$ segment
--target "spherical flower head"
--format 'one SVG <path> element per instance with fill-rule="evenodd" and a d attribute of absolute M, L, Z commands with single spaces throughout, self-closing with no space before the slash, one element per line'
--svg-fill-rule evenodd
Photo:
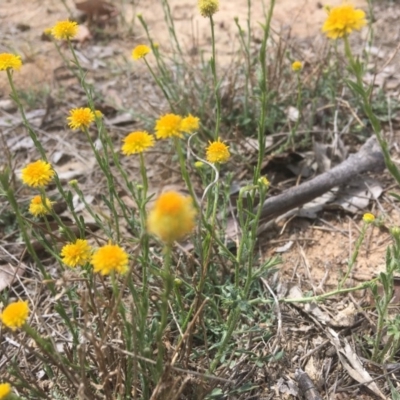
<path fill-rule="evenodd" d="M 371 222 L 375 221 L 375 216 L 371 213 L 365 213 L 363 216 L 363 221 L 366 223 L 373 223 Z"/>
<path fill-rule="evenodd" d="M 25 168 L 22 169 L 21 176 L 23 183 L 31 187 L 43 187 L 49 184 L 54 177 L 55 173 L 51 166 L 48 162 L 41 160 L 28 164 Z"/>
<path fill-rule="evenodd" d="M 198 6 L 200 13 L 203 17 L 210 17 L 218 11 L 219 7 L 219 1 L 217 0 L 199 0 L 198 2 Z"/>
<path fill-rule="evenodd" d="M 87 240 L 81 239 L 77 239 L 74 243 L 70 243 L 64 246 L 61 251 L 62 262 L 69 267 L 74 268 L 78 266 L 82 266 L 89 262 L 91 257 L 92 250 L 90 245 L 88 244 Z"/>
<path fill-rule="evenodd" d="M 0 400 L 6 399 L 7 397 L 11 392 L 11 385 L 8 383 L 0 383 Z"/>
<path fill-rule="evenodd" d="M 20 56 L 8 53 L 1 53 L 0 56 L 0 71 L 11 69 L 14 70 L 18 70 L 22 67 L 22 62 Z"/>
<path fill-rule="evenodd" d="M 227 162 L 230 157 L 229 147 L 219 140 L 213 142 L 209 142 L 209 145 L 206 150 L 206 158 L 208 162 L 213 163 L 223 163 Z"/>
<path fill-rule="evenodd" d="M 70 116 L 66 118 L 69 120 L 68 124 L 71 129 L 75 130 L 79 129 L 83 130 L 87 129 L 90 125 L 95 119 L 95 115 L 90 108 L 78 108 L 70 110 Z"/>
<path fill-rule="evenodd" d="M 154 146 L 154 136 L 144 131 L 135 131 L 127 135 L 123 140 L 124 143 L 122 147 L 122 153 L 126 155 L 131 155 L 137 153 L 141 153 L 149 148 Z"/>
<path fill-rule="evenodd" d="M 128 255 L 120 246 L 109 243 L 101 247 L 92 255 L 91 259 L 91 263 L 93 266 L 94 272 L 99 273 L 102 275 L 109 275 L 114 271 L 122 274 L 128 271 L 128 264 L 129 260 Z"/>
<path fill-rule="evenodd" d="M 52 203 L 48 198 L 45 199 L 45 203 L 44 205 L 40 195 L 37 195 L 31 200 L 29 208 L 29 211 L 33 216 L 38 217 L 43 216 L 50 213 L 50 211 L 52 208 L 53 201 Z"/>
<path fill-rule="evenodd" d="M 182 117 L 178 115 L 170 113 L 172 114 L 166 114 L 158 119 L 156 122 L 155 130 L 157 139 L 164 139 L 172 137 L 176 137 L 181 138 L 183 137 L 181 127 L 182 121 Z"/>
<path fill-rule="evenodd" d="M 3 311 L 0 317 L 1 320 L 4 325 L 14 331 L 19 328 L 23 326 L 28 318 L 29 314 L 29 309 L 28 302 L 24 301 L 18 301 L 8 305 Z"/>
<path fill-rule="evenodd" d="M 361 10 L 355 9 L 353 5 L 344 2 L 341 6 L 333 7 L 328 9 L 328 16 L 322 28 L 322 31 L 325 32 L 328 37 L 334 39 L 340 38 L 348 35 L 354 30 L 359 30 L 366 25 L 365 13 Z"/>
<path fill-rule="evenodd" d="M 181 131 L 187 133 L 191 134 L 192 133 L 198 131 L 199 127 L 199 118 L 195 117 L 190 114 L 188 116 L 182 119 L 181 124 Z"/>
<path fill-rule="evenodd" d="M 152 50 L 146 45 L 139 45 L 135 47 L 132 52 L 132 56 L 133 60 L 138 60 L 143 58 Z"/>
<path fill-rule="evenodd" d="M 292 64 L 292 71 L 296 72 L 301 70 L 303 67 L 303 66 L 302 62 L 298 61 L 294 61 Z"/>
<path fill-rule="evenodd" d="M 147 223 L 148 231 L 157 236 L 164 242 L 170 245 L 175 241 L 181 239 L 188 234 L 194 229 L 195 225 L 196 210 L 194 209 L 192 199 L 173 191 L 169 191 L 160 195 L 148 215 Z"/>
<path fill-rule="evenodd" d="M 75 22 L 67 20 L 68 21 L 63 21 L 57 22 L 51 31 L 52 35 L 57 39 L 62 40 L 70 40 L 74 38 L 77 34 L 78 32 L 78 24 Z"/>

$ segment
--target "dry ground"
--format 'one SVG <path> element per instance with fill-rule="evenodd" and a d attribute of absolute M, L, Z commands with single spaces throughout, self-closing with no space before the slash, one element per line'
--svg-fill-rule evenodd
<path fill-rule="evenodd" d="M 66 128 L 65 115 L 69 108 L 83 105 L 83 96 L 76 81 L 65 71 L 52 43 L 43 39 L 41 31 L 69 15 L 61 2 L 56 0 L 0 0 L 0 52 L 12 51 L 22 55 L 24 65 L 21 71 L 15 74 L 15 82 L 30 102 L 31 118 L 62 179 L 79 178 L 86 195 L 91 196 L 94 202 L 103 189 L 104 179 L 96 168 L 89 148 L 76 133 L 72 133 Z M 372 200 L 367 208 L 354 214 L 340 211 L 323 211 L 314 219 L 295 219 L 281 224 L 263 235 L 261 240 L 263 257 L 274 255 L 278 249 L 290 241 L 294 244 L 281 254 L 282 262 L 276 281 L 282 296 L 295 286 L 303 291 L 313 290 L 317 295 L 333 288 L 345 269 L 360 229 L 362 213 L 369 210 L 383 218 L 384 227 L 369 230 L 351 279 L 355 285 L 373 277 L 383 268 L 386 249 L 390 241 L 387 227 L 400 224 L 398 208 L 388 194 L 394 183 L 387 174 L 382 177 L 374 177 L 381 182 L 383 192 L 379 199 Z M 77 44 L 77 49 L 82 58 L 82 62 L 103 98 L 102 106 L 112 137 L 118 141 L 128 132 L 141 124 L 127 115 L 123 125 L 115 118 L 126 110 L 155 116 L 166 110 L 166 105 L 159 102 L 159 91 L 151 85 L 151 79 L 141 65 L 132 65 L 129 73 L 125 67 L 132 48 L 143 41 L 143 30 L 134 19 L 135 13 L 142 13 L 150 28 L 151 33 L 165 51 L 169 52 L 169 42 L 160 0 L 142 0 L 133 6 L 123 1 L 118 7 L 124 17 L 124 22 L 118 19 L 120 25 L 105 25 L 106 36 L 89 38 Z M 303 357 L 301 364 L 322 390 L 332 386 L 331 380 L 320 374 L 330 355 L 304 357 L 310 351 L 325 343 L 324 326 L 318 317 L 302 318 L 303 309 L 283 308 L 283 331 L 277 340 L 291 357 L 286 366 L 270 377 L 270 384 L 275 379 L 275 397 L 270 393 L 260 394 L 259 398 L 289 398 L 290 390 L 283 387 L 292 379 L 293 366 Z M 275 32 L 288 32 L 300 46 L 298 53 L 307 64 L 316 58 L 312 51 L 320 44 L 319 31 L 326 14 L 317 0 L 303 1 L 281 0 L 277 2 L 273 26 Z M 2 133 L 2 146 L 9 151 L 15 170 L 37 157 L 32 144 L 26 140 L 15 110 L 6 101 L 9 97 L 9 88 L 3 73 L 0 77 L 0 129 Z M 210 38 L 208 23 L 196 13 L 196 1 L 170 0 L 170 5 L 182 48 L 190 54 L 196 54 L 196 49 L 209 48 Z M 237 33 L 233 20 L 236 15 L 244 23 L 247 11 L 247 0 L 221 1 L 220 11 L 215 17 L 217 33 L 217 58 L 221 68 L 230 66 L 237 47 Z M 375 6 L 377 44 L 373 51 L 378 65 L 384 64 L 396 47 L 399 37 L 400 6 L 389 2 L 377 2 Z M 147 160 L 152 166 L 149 176 L 152 191 L 158 191 L 168 186 L 182 186 L 179 175 L 172 165 L 171 156 L 151 151 Z M 331 323 L 337 311 L 347 310 L 352 322 L 343 322 L 344 328 L 353 326 L 362 300 L 356 296 L 339 304 L 328 302 L 324 311 Z M 398 99 L 399 92 L 398 57 L 395 56 L 386 72 L 378 76 L 377 84 L 385 87 L 394 99 Z M 395 114 L 385 129 L 394 143 L 394 157 L 397 158 L 398 119 Z M 254 43 L 262 34 L 257 25 L 257 19 L 262 13 L 261 1 L 255 1 L 252 9 L 254 28 Z M 353 387 L 348 393 L 337 393 L 328 398 L 375 398 L 368 394 L 359 392 Z M 339 371 L 335 373 L 342 389 L 355 383 Z M 133 177 L 138 171 L 138 165 L 130 161 L 128 167 Z M 3 150 L 0 155 L 1 165 L 7 162 Z M 20 196 L 27 199 L 28 193 L 21 189 Z M 366 8 L 364 0 L 353 2 Z M 8 243 L 0 236 L 2 249 Z M 68 1 L 69 8 L 75 10 L 72 2 Z M 52 100 L 57 104 L 56 108 L 51 106 Z M 312 339 L 304 339 L 309 334 Z"/>

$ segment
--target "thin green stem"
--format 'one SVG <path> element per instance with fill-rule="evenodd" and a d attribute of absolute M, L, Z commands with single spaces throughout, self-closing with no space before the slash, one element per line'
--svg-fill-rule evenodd
<path fill-rule="evenodd" d="M 219 136 L 219 132 L 221 119 L 221 100 L 219 92 L 219 85 L 217 77 L 216 66 L 216 51 L 215 40 L 214 23 L 212 15 L 210 15 L 211 34 L 212 44 L 212 56 L 210 62 L 211 69 L 213 77 L 213 82 L 215 99 L 216 103 L 216 118 L 215 127 L 214 140 L 217 140 Z"/>

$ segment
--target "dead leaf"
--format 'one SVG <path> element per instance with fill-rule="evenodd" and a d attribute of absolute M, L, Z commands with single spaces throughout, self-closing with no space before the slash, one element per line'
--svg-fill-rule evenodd
<path fill-rule="evenodd" d="M 8 264 L 0 265 L 0 292 L 6 288 L 12 285 L 12 284 L 15 280 L 17 276 L 23 276 L 25 271 L 25 264 L 21 263 L 16 267 L 12 266 L 10 263 L 6 263 Z"/>
<path fill-rule="evenodd" d="M 341 340 L 345 342 L 344 348 L 339 339 L 339 334 L 332 329 L 328 328 L 327 332 L 330 337 L 331 342 L 336 349 L 338 355 L 343 366 L 347 371 L 352 378 L 359 383 L 363 384 L 367 387 L 380 398 L 386 400 L 386 397 L 382 393 L 373 379 L 363 366 L 357 355 L 351 347 L 347 340 L 344 338 Z"/>

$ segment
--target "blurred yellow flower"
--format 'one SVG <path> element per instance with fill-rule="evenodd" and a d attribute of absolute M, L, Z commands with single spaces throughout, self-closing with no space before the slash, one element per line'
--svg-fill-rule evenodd
<path fill-rule="evenodd" d="M 196 161 L 194 164 L 194 165 L 196 168 L 201 169 L 204 165 L 205 164 L 201 161 Z"/>
<path fill-rule="evenodd" d="M 328 37 L 334 39 L 340 38 L 348 35 L 354 30 L 359 30 L 366 25 L 365 13 L 361 10 L 355 9 L 353 5 L 345 2 L 342 5 L 330 8 L 327 8 L 328 16 L 322 28 L 322 31 L 325 32 Z"/>
<path fill-rule="evenodd" d="M 203 17 L 210 17 L 218 11 L 219 7 L 219 1 L 217 0 L 198 0 L 198 5 L 200 13 Z"/>
<path fill-rule="evenodd" d="M 181 131 L 187 133 L 192 133 L 198 131 L 199 127 L 199 118 L 197 117 L 195 117 L 190 114 L 188 116 L 182 119 L 181 124 Z"/>
<path fill-rule="evenodd" d="M 0 71 L 9 69 L 18 70 L 22 67 L 22 62 L 20 56 L 8 53 L 1 53 L 0 56 Z"/>
<path fill-rule="evenodd" d="M 37 195 L 31 200 L 29 208 L 29 212 L 34 216 L 36 217 L 43 216 L 50 213 L 50 211 L 52 208 L 53 201 L 52 203 L 47 197 L 45 200 L 46 204 L 44 205 L 42 201 L 41 195 Z"/>
<path fill-rule="evenodd" d="M 92 109 L 85 107 L 87 108 L 78 108 L 70 110 L 70 115 L 71 116 L 67 117 L 69 127 L 74 130 L 79 129 L 83 129 L 81 130 L 87 129 L 90 125 L 95 119 L 95 114 L 90 110 Z"/>
<path fill-rule="evenodd" d="M 22 169 L 21 174 L 21 178 L 23 183 L 31 187 L 42 187 L 48 185 L 51 181 L 55 174 L 55 173 L 51 166 L 48 162 L 41 160 L 28 164 L 25 168 Z"/>
<path fill-rule="evenodd" d="M 166 114 L 158 119 L 156 122 L 155 130 L 157 139 L 164 139 L 172 137 L 177 137 L 181 138 L 183 136 L 181 128 L 182 121 L 182 117 L 178 115 L 170 113 L 172 114 Z"/>
<path fill-rule="evenodd" d="M 121 247 L 117 245 L 112 245 L 110 241 L 108 244 L 101 247 L 92 255 L 91 259 L 91 263 L 93 266 L 94 272 L 98 272 L 102 275 L 108 275 L 114 271 L 122 274 L 128 271 L 128 264 L 129 260 L 128 255 Z"/>
<path fill-rule="evenodd" d="M 363 216 L 363 221 L 366 223 L 371 223 L 375 220 L 375 216 L 371 213 L 365 213 Z"/>
<path fill-rule="evenodd" d="M 209 142 L 209 145 L 206 150 L 206 158 L 208 162 L 213 163 L 224 163 L 228 161 L 230 157 L 229 147 L 219 140 L 213 142 Z"/>
<path fill-rule="evenodd" d="M 154 136 L 144 131 L 135 131 L 127 135 L 123 140 L 124 143 L 122 147 L 122 153 L 126 155 L 131 155 L 137 153 L 141 153 L 147 149 L 154 146 Z"/>
<path fill-rule="evenodd" d="M 195 225 L 196 210 L 194 209 L 192 199 L 171 190 L 160 195 L 148 215 L 147 225 L 149 232 L 159 237 L 164 243 L 171 244 L 175 241 L 181 239 L 188 234 L 194 229 Z"/>
<path fill-rule="evenodd" d="M 259 184 L 264 186 L 268 188 L 270 185 L 270 183 L 268 179 L 266 178 L 268 177 L 263 176 L 259 178 L 258 181 Z"/>
<path fill-rule="evenodd" d="M 8 383 L 1 383 L 0 386 L 0 400 L 6 399 L 7 397 L 11 392 L 11 385 Z"/>
<path fill-rule="evenodd" d="M 2 323 L 7 327 L 14 331 L 18 328 L 22 327 L 25 323 L 28 318 L 29 314 L 29 309 L 28 302 L 24 301 L 16 301 L 18 302 L 11 303 L 5 308 L 0 316 Z"/>
<path fill-rule="evenodd" d="M 78 24 L 75 22 L 67 20 L 68 21 L 61 21 L 56 23 L 55 25 L 51 30 L 52 35 L 57 39 L 64 40 L 68 40 L 72 39 L 77 35 L 78 29 Z"/>
<path fill-rule="evenodd" d="M 103 118 L 104 115 L 103 114 L 100 110 L 95 110 L 94 114 L 96 118 L 100 119 Z"/>
<path fill-rule="evenodd" d="M 138 60 L 145 57 L 151 50 L 147 45 L 139 45 L 135 47 L 132 52 L 132 57 L 134 60 Z"/>
<path fill-rule="evenodd" d="M 62 262 L 69 267 L 74 268 L 78 266 L 82 266 L 87 263 L 90 259 L 92 250 L 90 245 L 88 244 L 87 240 L 82 239 L 78 239 L 73 243 L 69 243 L 62 248 L 61 251 Z"/>
<path fill-rule="evenodd" d="M 302 62 L 295 60 L 292 64 L 292 70 L 296 72 L 301 70 L 303 66 Z"/>

